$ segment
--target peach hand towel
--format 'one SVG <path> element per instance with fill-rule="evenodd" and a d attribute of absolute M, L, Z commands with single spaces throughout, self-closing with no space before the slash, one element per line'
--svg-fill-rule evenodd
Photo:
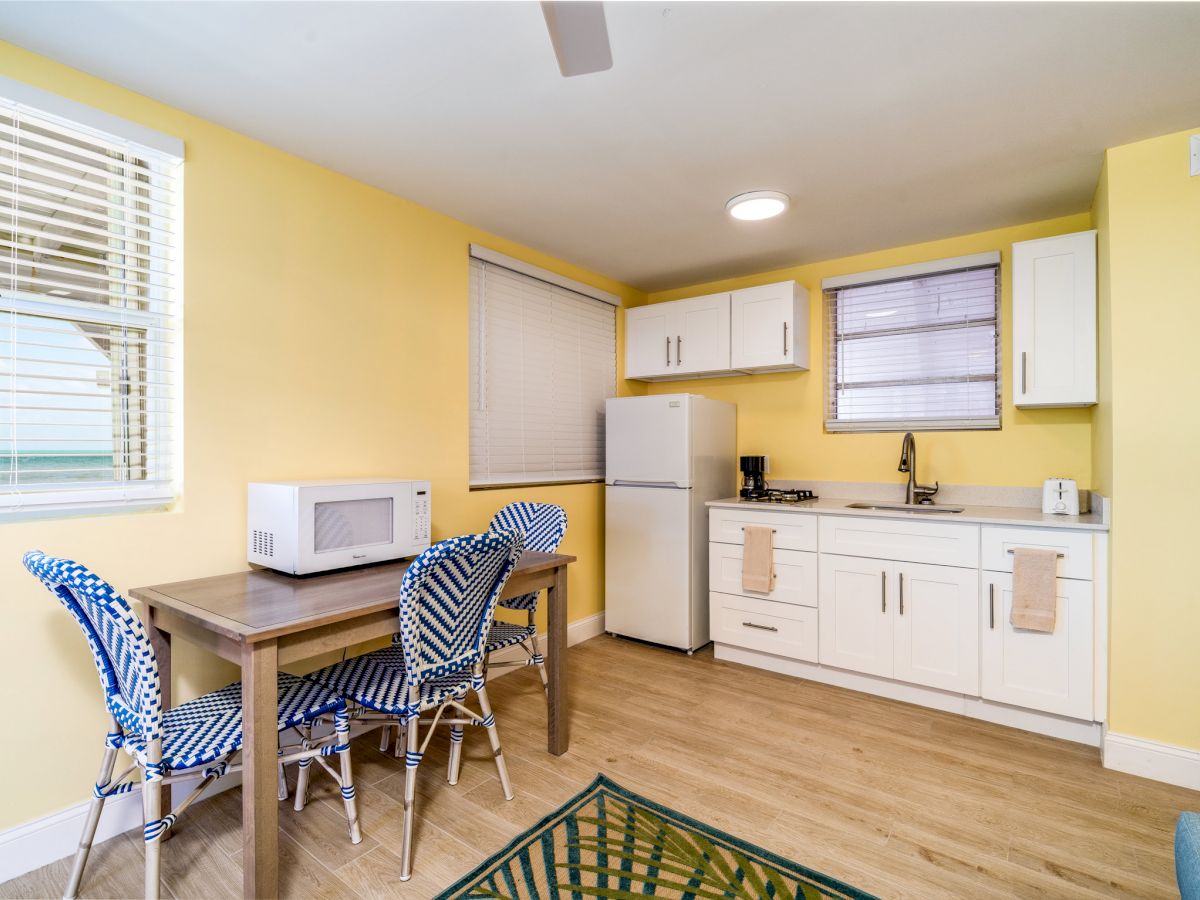
<path fill-rule="evenodd" d="M 745 526 L 744 531 L 744 542 L 742 568 L 742 586 L 744 591 L 768 593 L 772 590 L 774 580 L 773 563 L 773 529 L 762 526 Z"/>
<path fill-rule="evenodd" d="M 1057 599 L 1056 586 L 1057 551 L 1047 549 L 1018 548 L 1013 551 L 1013 601 L 1010 622 L 1016 628 L 1053 634 L 1055 628 Z"/>

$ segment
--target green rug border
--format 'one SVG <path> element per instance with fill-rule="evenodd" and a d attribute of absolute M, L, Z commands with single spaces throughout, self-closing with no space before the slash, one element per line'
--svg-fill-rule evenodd
<path fill-rule="evenodd" d="M 674 818 L 709 837 L 723 841 L 743 852 L 754 854 L 781 868 L 798 870 L 804 877 L 844 894 L 850 900 L 880 900 L 876 896 L 775 853 L 629 790 L 602 773 L 598 773 L 585 788 L 510 841 L 506 846 L 494 853 L 453 884 L 437 895 L 433 900 L 451 900 L 464 894 L 467 889 L 475 886 L 489 869 L 540 833 L 555 820 L 584 799 L 599 787 L 607 788 L 627 799 L 643 805 L 657 813 Z"/>

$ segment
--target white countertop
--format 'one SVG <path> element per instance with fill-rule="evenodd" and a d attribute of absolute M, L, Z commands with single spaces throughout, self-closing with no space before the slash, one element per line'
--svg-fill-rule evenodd
<path fill-rule="evenodd" d="M 959 504 L 945 504 L 963 506 L 963 513 L 931 513 L 870 509 L 849 509 L 846 505 L 856 502 L 886 502 L 882 501 L 860 501 L 853 498 L 821 498 L 796 504 L 777 503 L 761 501 L 747 501 L 734 497 L 726 499 L 706 502 L 708 507 L 741 508 L 792 513 L 817 513 L 825 515 L 845 515 L 863 517 L 968 523 L 991 525 L 1005 525 L 1095 531 L 1109 531 L 1109 526 L 1097 512 L 1073 516 L 1045 514 L 1036 508 L 1016 507 L 978 506 Z"/>

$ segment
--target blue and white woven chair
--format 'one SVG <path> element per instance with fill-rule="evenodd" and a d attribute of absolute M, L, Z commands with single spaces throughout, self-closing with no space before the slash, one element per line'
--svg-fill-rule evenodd
<path fill-rule="evenodd" d="M 24 564 L 75 618 L 91 649 L 111 719 L 102 762 L 65 897 L 76 896 L 106 798 L 142 788 L 145 851 L 145 896 L 159 897 L 161 843 L 179 816 L 212 782 L 242 767 L 234 763 L 243 741 L 241 683 L 235 683 L 164 712 L 162 707 L 158 663 L 143 622 L 114 588 L 77 562 L 30 550 L 23 558 Z M 284 763 L 317 758 L 341 786 L 352 842 L 361 842 L 349 753 L 349 717 L 345 702 L 328 688 L 279 672 L 279 729 L 307 729 L 320 717 L 333 715 L 336 733 L 329 739 L 282 748 L 279 756 Z M 173 810 L 162 816 L 160 786 L 201 774 L 200 784 Z M 113 775 L 118 749 L 131 756 L 131 764 L 118 775 Z M 336 774 L 322 758 L 335 752 L 340 756 L 341 772 Z M 126 779 L 140 769 L 142 784 Z"/>
<path fill-rule="evenodd" d="M 567 526 L 567 515 L 563 508 L 554 504 L 523 502 L 514 502 L 507 505 L 495 514 L 488 529 L 494 531 L 508 529 L 516 530 L 524 535 L 525 549 L 549 553 L 555 552 L 564 537 Z M 527 611 L 528 617 L 525 625 L 502 622 L 494 622 L 488 636 L 485 652 L 488 656 L 503 648 L 516 645 L 525 650 L 527 658 L 519 661 L 490 663 L 490 659 L 485 661 L 485 669 L 491 665 L 498 667 L 536 665 L 544 687 L 548 684 L 543 658 L 537 649 L 535 615 L 541 591 L 500 600 L 500 606 L 509 609 Z"/>
<path fill-rule="evenodd" d="M 521 554 L 523 537 L 516 530 L 458 537 L 443 541 L 422 552 L 407 569 L 401 584 L 399 602 L 400 643 L 338 663 L 306 676 L 352 701 L 352 718 L 369 724 L 367 728 L 398 725 L 405 737 L 406 769 L 400 880 L 411 878 L 416 773 L 434 730 L 439 723 L 457 727 L 460 741 L 462 725 L 482 726 L 488 733 L 505 799 L 512 799 L 513 795 L 485 685 L 483 670 L 485 638 L 492 623 L 499 596 Z M 477 695 L 480 711 L 475 713 L 463 703 L 471 691 Z M 305 797 L 305 785 L 297 783 L 298 809 Z M 428 727 L 423 742 L 420 736 L 421 725 Z"/>

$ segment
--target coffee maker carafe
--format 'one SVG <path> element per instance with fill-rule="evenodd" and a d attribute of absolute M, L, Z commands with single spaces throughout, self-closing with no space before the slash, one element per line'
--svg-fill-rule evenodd
<path fill-rule="evenodd" d="M 746 499 L 761 495 L 766 489 L 765 473 L 766 469 L 766 456 L 740 456 L 740 469 L 742 477 L 742 485 L 739 496 Z"/>

